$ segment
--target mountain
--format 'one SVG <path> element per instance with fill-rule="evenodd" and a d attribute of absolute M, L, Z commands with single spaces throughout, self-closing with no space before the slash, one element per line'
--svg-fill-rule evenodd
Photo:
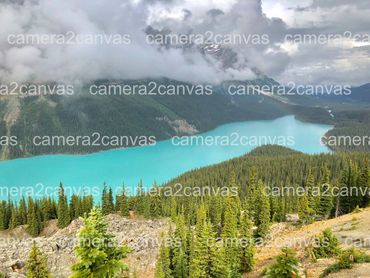
<path fill-rule="evenodd" d="M 370 83 L 367 83 L 367 84 L 357 87 L 352 88 L 350 99 L 351 99 L 358 102 L 366 103 L 370 103 Z"/>
<path fill-rule="evenodd" d="M 113 148 L 139 145 L 131 140 L 128 144 L 111 146 L 95 145 L 78 146 L 74 145 L 68 146 L 55 144 L 51 146 L 35 146 L 33 140 L 37 136 L 91 136 L 96 132 L 103 136 L 127 136 L 132 137 L 153 136 L 158 140 L 167 139 L 176 135 L 187 135 L 210 130 L 222 124 L 238 121 L 271 119 L 290 114 L 287 104 L 270 96 L 258 94 L 254 95 L 235 95 L 228 93 L 227 89 L 231 82 L 212 86 L 211 94 L 204 87 L 208 85 L 198 85 L 165 79 L 155 81 L 141 80 L 98 81 L 84 86 L 75 91 L 75 95 L 67 96 L 52 95 L 19 97 L 9 96 L 0 98 L 0 131 L 2 136 L 16 136 L 18 145 L 2 145 L 0 149 L 0 158 L 5 159 L 55 153 L 88 153 Z M 98 88 L 107 88 L 112 85 L 120 87 L 127 86 L 131 88 L 138 85 L 144 91 L 154 93 L 150 95 L 140 95 L 138 91 L 134 94 L 127 95 L 114 93 L 95 94 Z M 162 95 L 160 88 L 175 88 L 184 93 L 173 95 Z M 269 84 L 270 79 L 259 79 L 242 83 L 244 84 Z M 89 93 L 92 85 L 94 89 L 93 94 Z"/>
<path fill-rule="evenodd" d="M 330 104 L 334 105 L 341 104 L 358 104 L 362 105 L 366 104 L 370 104 L 370 83 L 359 86 L 347 86 L 341 90 L 335 89 L 337 93 L 334 93 L 334 88 L 340 88 L 333 85 L 327 85 L 326 88 L 327 91 L 325 93 L 312 96 L 312 99 L 315 99 L 318 103 L 330 105 Z"/>
<path fill-rule="evenodd" d="M 67 153 L 71 154 L 90 153 L 108 149 L 144 145 L 150 143 L 144 138 L 153 138 L 157 141 L 167 139 L 177 135 L 190 135 L 210 130 L 222 124 L 239 121 L 272 119 L 293 113 L 301 121 L 336 125 L 334 129 L 327 134 L 332 136 L 347 135 L 363 135 L 369 124 L 369 110 L 366 103 L 370 95 L 368 91 L 370 84 L 352 89 L 352 94 L 340 100 L 331 96 L 316 98 L 294 94 L 290 95 L 281 95 L 275 90 L 282 87 L 279 83 L 255 70 L 259 78 L 245 81 L 225 81 L 218 85 L 192 84 L 164 78 L 155 80 L 144 79 L 140 80 L 101 80 L 75 88 L 74 95 L 0 96 L 0 160 L 46 154 Z M 112 144 L 67 144 L 58 142 L 51 145 L 47 143 L 35 146 L 33 139 L 39 135 L 38 142 L 46 136 L 63 137 L 89 137 L 91 141 L 103 136 L 114 137 L 124 137 L 125 141 Z M 338 147 L 333 146 L 332 150 L 355 150 L 359 148 L 342 146 Z M 137 88 L 129 93 L 116 90 L 124 87 Z M 5 141 L 4 137 L 16 139 L 16 145 Z M 163 94 L 163 90 L 167 90 L 168 94 Z M 361 150 L 370 148 L 366 145 Z"/>

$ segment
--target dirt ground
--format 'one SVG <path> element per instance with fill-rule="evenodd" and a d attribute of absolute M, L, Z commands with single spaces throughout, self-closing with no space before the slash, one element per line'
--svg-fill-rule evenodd
<path fill-rule="evenodd" d="M 288 225 L 277 229 L 278 231 L 274 234 L 267 245 L 257 249 L 256 264 L 256 271 L 243 275 L 249 278 L 261 277 L 261 271 L 267 266 L 274 262 L 274 257 L 279 254 L 281 248 L 287 246 L 295 249 L 302 262 L 301 268 L 304 275 L 308 278 L 314 278 L 318 277 L 326 267 L 335 262 L 335 259 L 319 259 L 316 263 L 312 263 L 305 255 L 305 247 L 309 244 L 310 240 L 327 228 L 330 228 L 338 238 L 343 248 L 355 246 L 370 254 L 370 208 L 363 210 L 355 213 L 344 215 L 335 219 L 316 222 L 302 227 L 294 227 L 294 225 Z M 352 270 L 344 270 L 338 273 L 327 276 L 338 278 L 370 278 L 370 264 L 356 264 Z"/>

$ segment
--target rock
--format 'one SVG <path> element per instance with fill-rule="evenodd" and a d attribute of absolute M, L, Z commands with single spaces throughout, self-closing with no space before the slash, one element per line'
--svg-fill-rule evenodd
<path fill-rule="evenodd" d="M 300 219 L 298 214 L 286 214 L 286 221 L 289 222 L 293 222 L 295 223 L 299 221 Z"/>
<path fill-rule="evenodd" d="M 22 261 L 17 261 L 11 265 L 12 271 L 15 272 L 19 272 L 25 267 L 25 263 Z"/>
<path fill-rule="evenodd" d="M 41 236 L 36 238 L 31 238 L 25 233 L 15 239 L 6 234 L 8 240 L 2 241 L 0 245 L 0 272 L 8 273 L 7 276 L 17 278 L 24 277 L 24 262 L 28 259 L 28 254 L 31 249 L 33 241 L 37 242 L 41 250 L 47 257 L 47 265 L 54 278 L 64 278 L 68 277 L 72 274 L 70 268 L 72 264 L 76 262 L 76 258 L 74 254 L 74 248 L 77 243 L 76 233 L 82 225 L 82 220 L 74 220 L 69 226 L 64 229 L 57 229 L 55 221 L 48 224 L 48 231 Z M 124 218 L 118 215 L 108 215 L 106 217 L 109 232 L 115 235 L 116 239 L 119 244 L 126 244 L 130 247 L 132 251 L 126 260 L 129 265 L 139 273 L 141 272 L 152 271 L 155 267 L 156 257 L 158 253 L 161 233 L 168 230 L 168 220 L 150 220 L 130 219 Z M 1 239 L 6 232 L 0 232 Z M 19 235 L 23 234 L 19 231 Z"/>

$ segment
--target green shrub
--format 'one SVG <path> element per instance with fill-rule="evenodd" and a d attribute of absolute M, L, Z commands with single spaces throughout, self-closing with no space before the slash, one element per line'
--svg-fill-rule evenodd
<path fill-rule="evenodd" d="M 52 277 L 50 273 L 47 268 L 47 258 L 41 251 L 38 246 L 36 242 L 34 241 L 30 252 L 29 253 L 29 257 L 27 262 L 26 265 L 27 272 L 26 277 L 29 278 L 50 278 Z"/>
<path fill-rule="evenodd" d="M 363 252 L 354 248 L 353 248 L 346 250 L 339 255 L 338 260 L 337 262 L 330 266 L 326 269 L 324 271 L 320 277 L 324 277 L 331 273 L 338 272 L 343 269 L 351 269 L 355 263 L 365 263 L 370 262 L 370 256 Z"/>
<path fill-rule="evenodd" d="M 270 278 L 289 278 L 293 277 L 297 278 L 301 277 L 299 275 L 298 265 L 299 267 L 299 261 L 294 250 L 289 248 L 284 248 L 283 247 L 282 252 L 279 256 L 276 257 L 276 263 L 267 268 L 263 271 L 263 277 Z"/>
<path fill-rule="evenodd" d="M 326 258 L 336 256 L 340 253 L 339 241 L 338 240 L 330 229 L 325 229 L 320 235 L 315 238 L 312 249 L 312 252 L 315 259 L 322 258 Z"/>
<path fill-rule="evenodd" d="M 104 218 L 101 208 L 93 208 L 89 214 L 89 216 L 83 219 L 83 227 L 81 227 L 77 235 L 78 240 L 78 244 L 75 248 L 75 253 L 78 259 L 78 260 L 72 267 L 73 273 L 70 277 L 77 278 L 96 277 L 96 278 L 105 277 L 103 278 L 115 277 L 116 275 L 128 270 L 127 266 L 121 260 L 125 258 L 129 251 L 127 245 L 119 246 L 116 242 L 113 235 L 108 232 L 108 225 Z"/>

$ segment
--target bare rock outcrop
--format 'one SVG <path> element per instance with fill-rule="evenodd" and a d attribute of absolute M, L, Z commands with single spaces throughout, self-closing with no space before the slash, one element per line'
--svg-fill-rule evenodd
<path fill-rule="evenodd" d="M 30 250 L 34 241 L 36 241 L 42 251 L 48 258 L 47 262 L 48 268 L 52 273 L 54 278 L 62 278 L 69 277 L 71 273 L 70 267 L 76 260 L 74 253 L 74 246 L 77 244 L 76 233 L 82 225 L 82 220 L 75 220 L 65 229 L 57 230 L 55 221 L 50 221 L 40 237 L 32 238 L 24 232 L 25 227 L 19 227 L 15 230 L 0 233 L 0 272 L 1 272 L 12 278 L 25 277 L 25 265 Z M 131 271 L 135 271 L 138 273 L 145 273 L 145 277 L 150 277 L 149 273 L 154 273 L 156 258 L 159 249 L 161 233 L 168 230 L 168 221 L 164 219 L 160 220 L 146 220 L 130 219 L 124 218 L 118 215 L 110 215 L 106 217 L 109 226 L 109 231 L 116 236 L 116 239 L 119 244 L 125 244 L 129 246 L 131 252 L 125 261 L 129 266 Z"/>

